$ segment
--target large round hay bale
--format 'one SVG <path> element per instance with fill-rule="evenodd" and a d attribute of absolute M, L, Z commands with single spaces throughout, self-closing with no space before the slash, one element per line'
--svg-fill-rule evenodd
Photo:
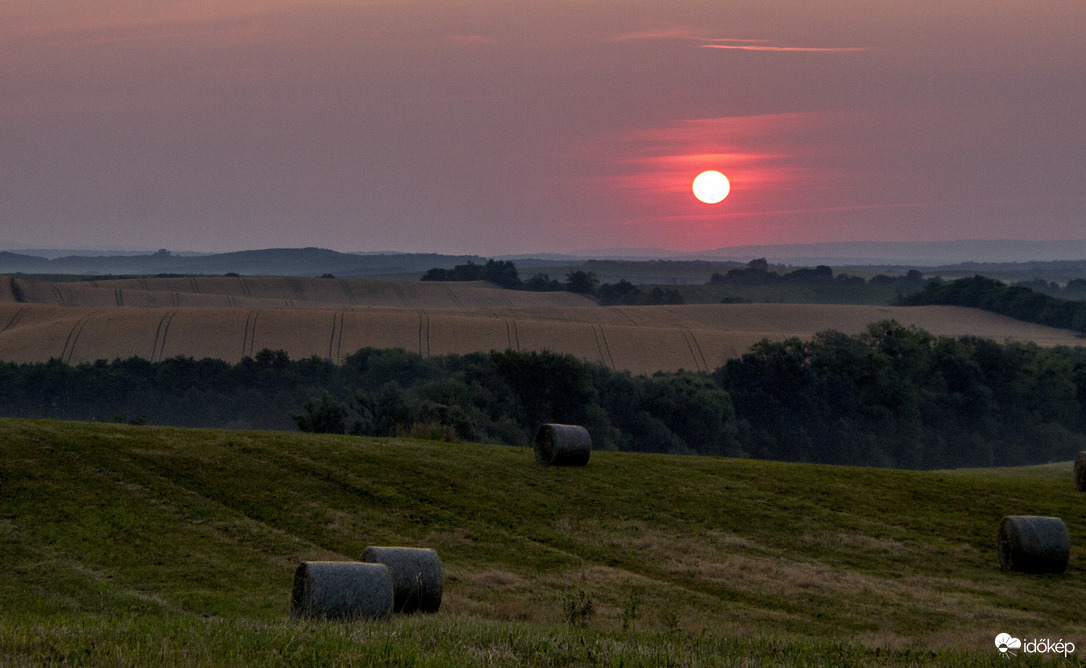
<path fill-rule="evenodd" d="M 999 528 L 998 547 L 1000 565 L 1002 569 L 1031 573 L 1061 573 L 1066 570 L 1070 549 L 1070 536 L 1066 525 L 1061 519 L 1053 517 L 1027 516 L 1008 516 L 1003 518 Z"/>
<path fill-rule="evenodd" d="M 361 618 L 386 618 L 391 615 L 393 604 L 393 587 L 389 570 L 384 564 L 349 562 L 302 562 L 296 569 L 292 591 L 290 619 L 322 618 L 333 620 L 347 620 Z"/>
<path fill-rule="evenodd" d="M 429 613 L 437 612 L 440 606 L 443 592 L 443 575 L 441 562 L 434 549 L 399 547 L 370 547 L 366 548 L 361 557 L 362 561 L 385 565 L 390 573 L 394 595 L 394 611 L 398 613 L 424 612 Z"/>
<path fill-rule="evenodd" d="M 1075 460 L 1074 473 L 1076 488 L 1079 491 L 1086 492 L 1086 451 L 1082 451 L 1077 456 Z"/>
<path fill-rule="evenodd" d="M 587 430 L 580 426 L 559 424 L 542 424 L 534 437 L 534 446 L 535 458 L 540 464 L 558 466 L 585 466 L 588 462 L 591 452 L 591 438 Z"/>

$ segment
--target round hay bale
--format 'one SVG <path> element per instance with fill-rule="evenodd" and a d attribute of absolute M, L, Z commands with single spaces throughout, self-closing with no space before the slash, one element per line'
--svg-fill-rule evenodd
<path fill-rule="evenodd" d="M 1066 570 L 1070 549 L 1070 536 L 1065 524 L 1060 518 L 1033 516 L 1007 516 L 1001 521 L 998 537 L 998 550 L 1001 569 L 1031 573 L 1062 573 Z"/>
<path fill-rule="evenodd" d="M 536 461 L 543 465 L 562 466 L 585 466 L 588 462 L 591 452 L 591 438 L 587 430 L 580 426 L 574 425 L 552 424 L 542 424 L 534 437 L 534 450 Z"/>
<path fill-rule="evenodd" d="M 393 605 L 393 587 L 389 570 L 384 564 L 349 562 L 302 562 L 296 570 L 293 584 L 290 615 L 291 620 L 323 617 L 330 620 L 348 620 L 360 618 L 380 619 L 390 617 Z"/>
<path fill-rule="evenodd" d="M 1079 491 L 1086 492 L 1086 451 L 1082 451 L 1077 456 L 1075 460 L 1074 473 L 1076 488 Z"/>
<path fill-rule="evenodd" d="M 398 613 L 437 612 L 440 606 L 443 592 L 443 574 L 440 559 L 434 549 L 401 547 L 371 547 L 366 548 L 361 556 L 362 561 L 384 565 L 390 573 L 394 595 L 393 611 Z"/>

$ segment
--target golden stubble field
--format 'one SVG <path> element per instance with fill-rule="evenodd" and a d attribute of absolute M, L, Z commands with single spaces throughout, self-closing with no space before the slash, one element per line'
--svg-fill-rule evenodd
<path fill-rule="evenodd" d="M 8 279 L 0 292 L 0 361 L 39 362 L 55 358 L 72 363 L 137 356 L 155 361 L 179 355 L 217 358 L 235 362 L 264 348 L 282 349 L 295 358 L 317 355 L 338 362 L 361 347 L 399 347 L 425 356 L 507 349 L 563 352 L 635 373 L 689 369 L 710 370 L 743 353 L 759 340 L 807 337 L 830 328 L 855 335 L 877 320 L 892 319 L 942 335 L 977 335 L 1001 341 L 1032 341 L 1045 346 L 1083 344 L 1074 332 L 1021 322 L 979 310 L 940 306 L 912 307 L 785 304 L 739 304 L 621 307 L 600 307 L 583 297 L 567 293 L 535 293 L 503 290 L 484 283 L 437 283 L 294 278 L 200 277 L 131 279 L 75 283 L 53 283 L 17 279 L 25 302 L 16 302 Z"/>

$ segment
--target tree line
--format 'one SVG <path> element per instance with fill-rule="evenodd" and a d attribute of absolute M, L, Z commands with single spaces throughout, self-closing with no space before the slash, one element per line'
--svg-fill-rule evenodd
<path fill-rule="evenodd" d="M 1068 459 L 1086 447 L 1086 350 L 937 336 L 887 320 L 856 336 L 829 331 L 808 340 L 765 341 L 711 373 L 681 372 L 637 376 L 556 353 L 507 351 L 425 358 L 402 350 L 361 349 L 338 365 L 319 357 L 291 360 L 281 351 L 263 351 L 236 364 L 179 357 L 154 363 L 138 358 L 71 365 L 58 362 L 0 365 L 0 414 L 5 416 L 136 422 L 183 426 L 281 429 L 383 436 L 398 435 L 528 446 L 537 427 L 545 421 L 582 424 L 591 432 L 595 448 L 627 451 L 730 456 L 792 461 L 927 469 L 931 468 L 1028 464 Z"/>
<path fill-rule="evenodd" d="M 1086 333 L 1086 301 L 1062 298 L 1040 293 L 1024 285 L 1008 285 L 999 281 L 978 275 L 973 277 L 960 279 L 950 282 L 932 281 L 918 292 L 903 297 L 898 301 L 903 305 L 925 305 L 932 304 L 964 306 L 984 309 L 1024 321 Z"/>
<path fill-rule="evenodd" d="M 879 274 L 869 279 L 844 273 L 835 274 L 832 268 L 826 265 L 819 265 L 813 268 L 804 267 L 782 274 L 770 270 L 768 261 L 764 258 L 758 258 L 750 261 L 745 267 L 729 270 L 724 273 L 714 272 L 708 281 L 712 285 L 780 285 L 793 284 L 816 285 L 837 285 L 859 287 L 867 285 L 882 286 L 892 286 L 902 291 L 913 291 L 921 289 L 928 281 L 921 272 L 915 269 L 908 270 L 904 275 L 894 276 Z"/>
<path fill-rule="evenodd" d="M 602 305 L 633 305 L 682 304 L 685 300 L 676 289 L 655 287 L 647 292 L 623 278 L 616 284 L 601 284 L 595 273 L 576 270 L 567 273 L 563 282 L 544 273 L 537 273 L 525 281 L 521 280 L 513 262 L 490 259 L 484 264 L 478 264 L 471 261 L 450 269 L 432 268 L 421 277 L 422 281 L 486 281 L 508 289 L 544 292 L 555 292 L 566 291 L 593 297 Z"/>
<path fill-rule="evenodd" d="M 1081 300 L 1086 298 L 1086 279 L 1076 278 L 1070 280 L 1062 286 L 1054 281 L 1047 281 L 1041 278 L 1037 278 L 1029 280 L 1019 281 L 1012 284 L 1015 286 L 1028 288 L 1034 291 L 1056 297 Z"/>
<path fill-rule="evenodd" d="M 684 304 L 684 295 L 676 288 L 656 286 L 646 289 L 623 278 L 615 283 L 601 284 L 595 272 L 578 269 L 568 272 L 562 281 L 545 273 L 537 273 L 527 280 L 522 280 L 513 262 L 491 259 L 481 265 L 472 261 L 450 268 L 431 268 L 421 278 L 425 281 L 486 281 L 508 289 L 535 291 L 567 291 L 592 297 L 601 305 L 661 305 Z M 843 273 L 836 273 L 828 266 L 804 267 L 782 274 L 770 270 L 768 261 L 763 257 L 749 262 L 746 266 L 711 275 L 707 284 L 722 286 L 769 286 L 782 285 L 831 286 L 861 288 L 869 285 L 894 288 L 899 294 L 919 290 L 929 282 L 920 271 L 913 269 L 900 276 L 877 275 L 868 279 Z M 724 302 L 745 301 L 741 298 L 725 297 Z"/>
<path fill-rule="evenodd" d="M 728 393 L 740 419 L 740 440 L 751 457 L 810 461 L 926 469 L 935 468 L 1027 464 L 1069 459 L 1086 444 L 1086 349 L 1045 349 L 1031 343 L 999 343 L 979 337 L 938 337 L 919 329 L 885 321 L 873 324 L 859 337 L 826 331 L 809 341 L 793 339 L 778 343 L 763 341 L 740 359 L 731 360 L 713 376 Z"/>

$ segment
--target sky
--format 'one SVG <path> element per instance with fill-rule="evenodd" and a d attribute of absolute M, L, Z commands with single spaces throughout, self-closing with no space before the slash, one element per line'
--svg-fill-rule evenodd
<path fill-rule="evenodd" d="M 842 241 L 1037 240 L 1086 239 L 1086 3 L 1081 0 L 668 0 L 544 0 L 0 0 L 0 244 L 7 247 L 136 248 L 207 251 L 313 246 L 341 250 L 497 254 L 641 247 L 693 251 L 745 245 Z M 719 204 L 702 204 L 691 193 L 692 178 L 710 168 L 728 175 L 732 192 Z"/>

